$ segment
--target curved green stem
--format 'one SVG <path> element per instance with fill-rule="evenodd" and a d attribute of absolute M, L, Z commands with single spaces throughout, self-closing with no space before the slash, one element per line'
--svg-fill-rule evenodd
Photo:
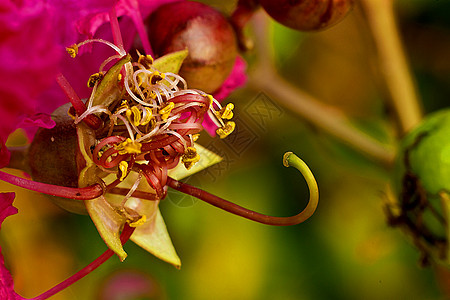
<path fill-rule="evenodd" d="M 269 225 L 280 226 L 285 226 L 298 224 L 304 222 L 313 214 L 317 207 L 319 199 L 319 195 L 317 183 L 309 167 L 299 158 L 290 151 L 283 156 L 283 164 L 288 167 L 292 166 L 299 170 L 306 180 L 309 190 L 310 195 L 308 204 L 305 209 L 296 215 L 289 217 L 277 217 L 265 215 L 248 209 L 192 186 L 169 177 L 167 185 L 172 188 L 184 193 L 195 197 L 201 200 L 226 211 L 253 221 Z"/>

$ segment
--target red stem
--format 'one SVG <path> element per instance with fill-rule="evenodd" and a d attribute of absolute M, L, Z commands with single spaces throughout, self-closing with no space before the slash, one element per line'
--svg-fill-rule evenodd
<path fill-rule="evenodd" d="M 88 265 L 73 275 L 57 285 L 40 295 L 30 299 L 35 300 L 43 300 L 48 298 L 65 289 L 84 277 L 96 269 L 110 258 L 112 257 L 114 253 L 112 250 L 108 249 L 101 255 L 96 259 Z M 135 228 L 130 227 L 126 223 L 121 235 L 121 243 L 124 244 L 128 241 L 133 232 L 134 232 Z"/>
<path fill-rule="evenodd" d="M 137 190 L 134 192 L 133 192 L 131 196 L 134 197 L 151 201 L 161 200 L 160 199 L 156 194 L 152 193 L 145 192 Z M 130 189 L 124 188 L 114 187 L 109 190 L 108 193 L 119 195 L 123 195 L 124 196 L 128 194 L 129 190 Z"/>
<path fill-rule="evenodd" d="M 114 41 L 114 44 L 118 46 L 121 51 L 125 51 L 124 49 L 122 36 L 121 33 L 117 17 L 115 7 L 112 7 L 112 8 L 109 13 L 110 23 Z"/>
<path fill-rule="evenodd" d="M 103 188 L 100 184 L 95 184 L 87 187 L 81 188 L 77 188 L 67 187 L 43 183 L 38 182 L 31 180 L 29 180 L 19 177 L 0 171 L 0 179 L 11 184 L 30 190 L 54 196 L 56 196 L 78 200 L 89 200 L 94 199 L 100 196 L 104 193 Z"/>
<path fill-rule="evenodd" d="M 304 212 L 306 209 L 294 216 L 288 217 L 277 217 L 265 215 L 245 208 L 207 192 L 185 183 L 180 182 L 170 177 L 169 176 L 167 184 L 170 187 L 181 192 L 195 197 L 214 206 L 236 215 L 243 217 L 247 219 L 268 225 L 281 226 L 287 226 L 299 224 L 305 220 L 304 216 Z"/>
<path fill-rule="evenodd" d="M 86 107 L 83 101 L 78 96 L 73 88 L 64 76 L 63 74 L 59 73 L 56 78 L 57 82 L 69 100 L 76 111 L 77 115 L 80 115 L 86 111 Z M 83 120 L 88 126 L 95 130 L 99 128 L 102 124 L 101 119 L 94 115 L 91 114 L 87 116 Z"/>

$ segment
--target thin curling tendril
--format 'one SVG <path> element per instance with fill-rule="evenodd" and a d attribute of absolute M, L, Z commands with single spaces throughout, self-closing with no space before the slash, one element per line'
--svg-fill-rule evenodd
<path fill-rule="evenodd" d="M 308 204 L 301 212 L 296 215 L 288 217 L 277 217 L 265 215 L 248 209 L 192 186 L 178 181 L 172 178 L 169 179 L 167 184 L 172 188 L 184 193 L 191 195 L 201 200 L 226 211 L 253 221 L 269 225 L 280 226 L 286 226 L 295 225 L 304 222 L 313 215 L 317 207 L 319 199 L 319 195 L 318 186 L 313 174 L 307 165 L 297 156 L 291 152 L 287 152 L 283 157 L 283 165 L 287 167 L 294 166 L 303 176 L 308 186 L 310 195 Z"/>

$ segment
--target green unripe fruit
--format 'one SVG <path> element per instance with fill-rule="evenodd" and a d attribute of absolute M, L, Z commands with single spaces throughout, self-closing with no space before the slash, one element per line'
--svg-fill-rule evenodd
<path fill-rule="evenodd" d="M 399 201 L 401 211 L 394 222 L 407 227 L 412 235 L 415 243 L 424 251 L 425 256 L 429 256 L 436 261 L 444 262 L 447 266 L 449 262 L 448 239 L 449 234 L 448 217 L 448 212 L 450 197 L 450 110 L 443 110 L 429 116 L 403 139 L 400 146 L 400 153 L 396 162 L 394 177 L 394 188 Z"/>
<path fill-rule="evenodd" d="M 76 129 L 72 118 L 67 114 L 70 104 L 59 107 L 51 116 L 56 123 L 55 127 L 48 129 L 40 128 L 37 132 L 30 146 L 28 155 L 31 175 L 34 181 L 68 187 L 78 187 L 78 181 L 79 165 L 82 161 L 78 148 L 78 143 Z M 71 212 L 84 214 L 86 211 L 83 201 L 76 200 L 59 197 L 49 196 L 57 205 Z"/>

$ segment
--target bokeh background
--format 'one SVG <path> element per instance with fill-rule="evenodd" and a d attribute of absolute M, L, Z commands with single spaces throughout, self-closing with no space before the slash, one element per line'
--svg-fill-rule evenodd
<path fill-rule="evenodd" d="M 187 196 L 172 192 L 160 205 L 167 226 L 182 262 L 182 269 L 178 270 L 152 256 L 130 242 L 124 247 L 129 255 L 123 264 L 115 257 L 100 268 L 53 299 L 243 299 L 446 299 L 433 269 L 419 267 L 419 253 L 400 230 L 387 226 L 383 208 L 390 176 L 389 172 L 306 123 L 261 91 L 248 87 L 236 91 L 229 98 L 236 106 L 237 131 L 225 141 L 202 136 L 200 142 L 225 157 L 220 164 L 187 179 L 190 183 L 249 208 L 272 215 L 292 215 L 304 207 L 309 196 L 306 185 L 298 171 L 282 167 L 282 157 L 285 151 L 293 151 L 307 162 L 317 178 L 321 195 L 319 206 L 314 216 L 305 223 L 290 227 L 272 227 L 256 223 L 234 216 Z M 377 65 L 375 48 L 361 9 L 357 6 L 343 22 L 328 30 L 316 33 L 300 33 L 271 22 L 271 36 L 277 67 L 285 79 L 327 103 L 339 107 L 361 128 L 386 143 L 395 143 L 395 127 L 384 101 L 387 96 Z M 7 218 L 1 232 L 2 250 L 8 266 L 14 275 L 16 288 L 23 296 L 32 297 L 49 288 L 87 264 L 107 249 L 89 218 L 64 212 L 42 195 L 15 188 L 2 182 L 0 186 L 1 191 L 16 191 L 15 203 L 20 214 Z M 396 6 L 400 28 L 425 110 L 430 112 L 446 106 L 450 95 L 450 0 L 398 0 Z M 204 1 L 229 14 L 235 2 Z M 257 57 L 251 52 L 244 55 L 251 69 Z M 24 140 L 18 131 L 9 142 L 19 144 Z"/>

